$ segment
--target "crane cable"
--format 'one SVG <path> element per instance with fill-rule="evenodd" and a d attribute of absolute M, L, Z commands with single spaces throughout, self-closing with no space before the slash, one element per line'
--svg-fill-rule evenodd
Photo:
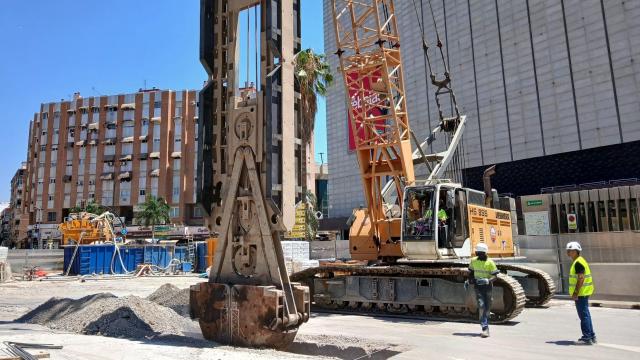
<path fill-rule="evenodd" d="M 417 22 L 421 32 L 423 54 L 426 61 L 431 82 L 436 88 L 435 97 L 438 113 L 442 130 L 452 129 L 446 124 L 447 120 L 454 120 L 456 128 L 460 118 L 460 115 L 456 97 L 451 86 L 451 79 L 449 70 L 443 49 L 443 45 L 438 28 L 434 11 L 430 0 L 428 0 L 429 11 L 431 16 L 436 37 L 436 42 L 444 70 L 444 78 L 440 80 L 437 79 L 429 52 L 430 47 L 425 37 L 425 30 L 423 22 L 421 20 L 415 0 L 412 1 Z M 463 166 L 464 160 L 461 156 L 460 145 L 454 151 L 453 162 L 450 167 L 451 177 L 457 181 L 462 183 L 462 175 L 461 171 Z M 439 95 L 450 94 L 452 105 L 452 111 L 455 111 L 455 116 L 451 119 L 444 118 L 439 98 Z M 452 131 L 445 131 L 448 133 L 446 145 L 450 144 L 452 136 Z M 423 8 L 421 0 L 420 7 L 422 13 Z"/>

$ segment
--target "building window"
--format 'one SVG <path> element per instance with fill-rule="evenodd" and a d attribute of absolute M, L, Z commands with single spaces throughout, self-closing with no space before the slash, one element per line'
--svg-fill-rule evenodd
<path fill-rule="evenodd" d="M 139 189 L 139 195 L 142 196 L 146 196 L 146 191 L 145 189 L 141 189 L 140 191 Z"/>
<path fill-rule="evenodd" d="M 41 151 L 46 151 L 46 145 L 41 145 Z"/>
<path fill-rule="evenodd" d="M 55 222 L 56 220 L 56 212 L 48 212 L 47 215 L 47 221 L 50 222 Z"/>
<path fill-rule="evenodd" d="M 201 207 L 199 206 L 195 206 L 193 209 L 193 217 L 196 218 L 202 218 L 203 216 L 203 212 Z"/>
<path fill-rule="evenodd" d="M 172 207 L 169 214 L 171 218 L 175 218 L 180 216 L 179 213 L 179 207 Z"/>
<path fill-rule="evenodd" d="M 56 179 L 54 178 L 52 179 L 50 179 L 49 182 L 51 184 L 55 184 L 56 183 Z"/>

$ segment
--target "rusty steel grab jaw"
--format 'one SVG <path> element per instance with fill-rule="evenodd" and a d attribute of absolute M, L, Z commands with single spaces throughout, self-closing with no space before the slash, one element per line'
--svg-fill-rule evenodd
<path fill-rule="evenodd" d="M 191 286 L 190 301 L 194 316 L 198 318 L 205 338 L 222 343 L 242 346 L 284 348 L 291 344 L 299 326 L 309 318 L 310 299 L 309 288 L 289 281 L 280 244 L 281 226 L 276 217 L 269 217 L 269 209 L 264 198 L 255 161 L 255 155 L 250 146 L 239 146 L 235 153 L 232 171 L 228 179 L 223 210 L 214 212 L 214 217 L 220 216 L 220 246 L 216 248 L 215 267 L 211 270 L 209 282 Z M 248 251 L 252 248 L 256 255 L 244 258 L 232 256 L 239 251 Z M 258 224 L 248 231 L 242 225 L 243 221 Z M 243 213 L 238 207 L 246 209 Z"/>

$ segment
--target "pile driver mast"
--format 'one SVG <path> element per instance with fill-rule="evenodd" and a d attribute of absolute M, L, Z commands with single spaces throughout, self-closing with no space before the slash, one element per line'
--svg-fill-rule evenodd
<path fill-rule="evenodd" d="M 192 316 L 198 318 L 204 337 L 221 343 L 237 345 L 282 348 L 292 342 L 300 325 L 308 320 L 310 308 L 308 287 L 289 282 L 280 242 L 284 231 L 292 225 L 296 199 L 300 198 L 305 189 L 305 150 L 300 135 L 299 96 L 295 90 L 293 57 L 300 49 L 300 0 L 201 0 L 201 24 L 200 59 L 209 77 L 200 94 L 200 109 L 198 135 L 198 201 L 207 213 L 207 223 L 211 232 L 219 234 L 214 263 L 208 281 L 191 287 L 191 302 Z M 246 49 L 254 42 L 254 50 L 242 53 L 240 17 L 247 15 Z M 246 79 L 255 74 L 255 88 L 247 84 L 241 85 L 241 64 L 247 64 Z M 249 67 L 253 62 L 255 66 L 253 73 Z"/>

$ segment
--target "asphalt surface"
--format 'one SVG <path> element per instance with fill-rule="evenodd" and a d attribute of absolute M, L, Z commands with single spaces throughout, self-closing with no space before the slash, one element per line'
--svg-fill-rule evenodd
<path fill-rule="evenodd" d="M 580 337 L 579 321 L 572 302 L 555 299 L 547 309 L 527 309 L 510 324 L 491 326 L 491 337 L 487 339 L 479 338 L 480 326 L 472 323 L 430 321 L 329 314 L 315 314 L 299 331 L 301 342 L 290 352 L 279 352 L 271 350 L 248 350 L 216 345 L 203 340 L 200 334 L 193 334 L 189 337 L 143 341 L 63 333 L 37 325 L 19 324 L 11 321 L 53 296 L 60 296 L 78 298 L 85 295 L 107 291 L 119 296 L 130 295 L 147 296 L 164 283 L 169 282 L 181 288 L 203 280 L 190 278 L 144 278 L 124 280 L 52 282 L 17 282 L 0 284 L 0 341 L 51 343 L 64 345 L 63 350 L 51 350 L 51 359 L 188 359 L 231 358 L 235 359 L 254 358 L 296 358 L 314 356 L 325 356 L 344 359 L 368 358 L 381 359 L 563 359 L 571 358 L 588 359 L 640 359 L 640 310 L 591 308 L 595 329 L 599 343 L 593 346 L 575 345 L 573 341 Z M 317 343 L 308 343 L 310 338 Z"/>

